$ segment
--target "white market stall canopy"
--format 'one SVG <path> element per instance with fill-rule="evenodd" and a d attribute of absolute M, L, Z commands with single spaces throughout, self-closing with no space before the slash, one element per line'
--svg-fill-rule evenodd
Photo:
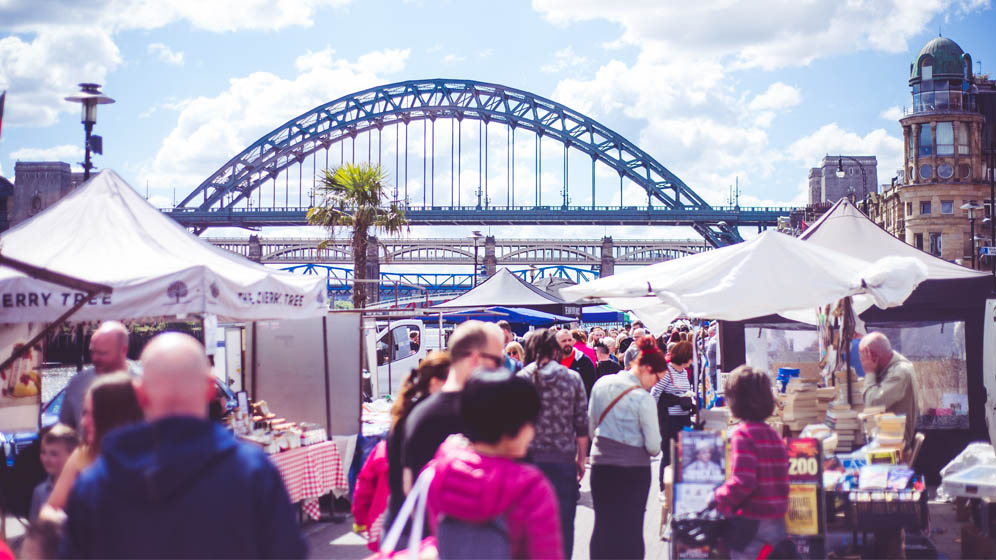
<path fill-rule="evenodd" d="M 648 266 L 562 289 L 560 295 L 569 301 L 602 300 L 616 308 L 632 310 L 654 333 L 660 333 L 678 316 L 736 321 L 794 310 L 811 310 L 850 295 L 868 293 L 880 308 L 900 305 L 926 276 L 926 266 L 913 258 L 889 257 L 872 263 L 774 231 L 767 231 L 749 241 Z"/>
<path fill-rule="evenodd" d="M 324 279 L 275 271 L 218 248 L 194 236 L 150 204 L 113 171 L 105 170 L 35 217 L 0 235 L 0 253 L 51 271 L 110 286 L 114 292 L 96 296 L 73 316 L 73 320 L 119 320 L 196 314 L 213 314 L 232 320 L 258 320 L 323 316 L 327 311 Z M 14 270 L 0 270 L 0 323 L 49 322 L 56 319 L 84 297 L 84 293 L 35 279 Z"/>
<path fill-rule="evenodd" d="M 502 267 L 494 275 L 468 292 L 446 302 L 433 306 L 434 309 L 441 308 L 457 308 L 498 306 L 515 307 L 527 307 L 560 305 L 565 302 L 517 277 L 506 269 Z"/>
<path fill-rule="evenodd" d="M 875 224 L 847 199 L 840 199 L 833 207 L 800 235 L 800 239 L 818 246 L 842 252 L 866 261 L 872 262 L 888 256 L 898 256 L 915 258 L 927 267 L 927 280 L 939 280 L 988 277 L 990 272 L 978 271 L 943 260 L 914 247 L 893 236 Z"/>

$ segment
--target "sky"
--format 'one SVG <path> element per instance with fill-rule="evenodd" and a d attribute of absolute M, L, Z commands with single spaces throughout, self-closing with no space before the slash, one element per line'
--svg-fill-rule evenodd
<path fill-rule="evenodd" d="M 439 78 L 470 79 L 506 85 L 552 99 L 589 116 L 625 136 L 672 171 L 710 204 L 727 204 L 731 185 L 739 183 L 741 205 L 805 205 L 808 172 L 826 154 L 876 155 L 879 183 L 887 183 L 902 165 L 902 132 L 897 120 L 910 103 L 909 64 L 923 45 L 939 33 L 954 40 L 977 61 L 976 72 L 996 74 L 995 16 L 990 0 L 760 0 L 751 2 L 631 0 L 436 1 L 411 0 L 0 0 L 0 90 L 8 90 L 0 143 L 0 174 L 13 179 L 15 161 L 82 161 L 80 106 L 63 100 L 82 82 L 99 82 L 116 103 L 100 107 L 95 132 L 104 138 L 104 155 L 94 156 L 97 167 L 114 169 L 157 206 L 169 206 L 261 136 L 314 107 L 361 89 L 410 79 Z M 539 237 L 620 235 L 630 238 L 660 237 L 639 228 L 495 228 L 494 234 L 509 237 Z M 562 174 L 557 148 L 544 145 L 543 198 L 551 203 L 561 200 Z M 571 159 L 569 192 L 572 204 L 590 203 L 590 159 Z M 508 185 L 504 129 L 491 134 L 488 176 L 493 185 Z M 532 185 L 532 136 L 516 144 L 516 185 Z M 475 155 L 463 158 L 458 187 L 463 201 L 473 198 L 479 179 Z M 607 169 L 598 169 L 596 202 L 619 203 L 618 179 Z M 436 189 L 449 198 L 451 161 L 437 152 Z M 412 228 L 412 236 L 467 235 L 461 228 Z M 413 165 L 406 185 L 414 192 L 421 190 L 421 169 Z M 436 149 L 447 152 L 450 132 L 440 121 Z M 636 185 L 627 185 L 624 201 L 646 201 Z M 246 236 L 246 231 L 225 227 L 208 235 Z M 477 145 L 475 126 L 461 136 L 466 145 Z M 504 204 L 508 193 L 498 190 L 491 202 Z M 294 228 L 293 235 L 308 235 L 308 228 Z M 401 183 L 403 171 L 387 169 Z M 393 162 L 393 145 L 383 157 Z M 669 237 L 691 237 L 690 230 Z"/>

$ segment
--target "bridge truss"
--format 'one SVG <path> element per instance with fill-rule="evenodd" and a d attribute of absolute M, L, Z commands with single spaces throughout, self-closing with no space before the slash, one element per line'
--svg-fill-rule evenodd
<path fill-rule="evenodd" d="M 511 240 L 499 239 L 489 243 L 483 239 L 475 243 L 473 239 L 427 239 L 394 239 L 378 240 L 380 264 L 441 265 L 471 265 L 475 259 L 475 247 L 478 261 L 483 264 L 486 255 L 494 255 L 496 266 L 549 266 L 558 265 L 581 266 L 599 266 L 605 257 L 611 257 L 616 265 L 645 265 L 680 257 L 707 249 L 707 245 L 700 239 L 672 240 L 556 240 Z M 318 249 L 320 239 L 306 238 L 272 238 L 254 239 L 232 238 L 205 238 L 212 244 L 264 264 L 350 264 L 354 263 L 351 244 L 345 240 L 331 243 L 323 249 Z"/>
<path fill-rule="evenodd" d="M 741 241 L 737 226 L 774 227 L 779 216 L 789 215 L 789 208 L 712 207 L 663 165 L 627 139 L 594 120 L 557 102 L 520 90 L 496 84 L 464 80 L 431 79 L 400 82 L 347 95 L 302 114 L 260 138 L 213 173 L 168 213 L 182 224 L 200 233 L 210 226 L 259 227 L 277 225 L 304 225 L 307 208 L 313 204 L 319 155 L 323 150 L 327 169 L 330 149 L 338 144 L 341 162 L 346 162 L 346 143 L 350 146 L 350 161 L 356 161 L 357 137 L 366 136 L 367 161 L 382 163 L 383 129 L 394 128 L 395 198 L 404 204 L 411 225 L 689 225 L 714 247 Z M 532 132 L 535 146 L 535 181 L 528 205 L 521 204 L 523 194 L 516 198 L 516 131 Z M 504 205 L 496 205 L 502 186 L 489 185 L 489 133 L 494 124 L 504 129 L 507 144 Z M 543 146 L 551 141 L 563 149 L 561 200 L 543 202 Z M 477 186 L 474 197 L 465 203 L 462 194 L 464 121 L 477 122 Z M 591 205 L 571 204 L 569 152 L 586 154 L 591 164 Z M 450 184 L 448 198 L 444 184 L 436 188 L 436 120 L 450 122 Z M 421 121 L 423 171 L 420 192 L 409 192 L 409 128 Z M 597 205 L 596 164 L 605 165 L 619 175 L 619 206 Z M 636 184 L 646 192 L 646 203 L 635 205 L 624 197 L 624 179 Z M 310 157 L 312 185 L 305 197 L 304 167 Z M 297 198 L 292 204 L 290 179 L 297 165 Z M 427 139 L 430 125 L 432 129 L 431 151 Z M 404 136 L 404 168 L 400 164 Z M 431 179 L 427 179 L 428 164 L 432 165 Z M 283 204 L 278 204 L 278 192 L 283 194 Z M 374 132 L 378 148 L 374 154 Z M 285 179 L 281 189 L 278 177 Z"/>

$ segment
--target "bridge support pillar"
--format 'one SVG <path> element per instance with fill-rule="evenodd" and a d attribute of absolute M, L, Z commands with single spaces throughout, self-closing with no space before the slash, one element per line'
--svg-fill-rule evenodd
<path fill-rule="evenodd" d="M 485 239 L 484 266 L 485 265 L 486 276 L 489 278 L 495 274 L 497 266 L 496 249 L 496 241 L 494 236 L 489 235 Z"/>
<path fill-rule="evenodd" d="M 366 269 L 363 276 L 364 279 L 369 279 L 380 280 L 380 274 L 379 244 L 376 236 L 368 236 L 367 257 Z M 366 287 L 366 299 L 367 305 L 378 302 L 380 294 L 379 283 L 364 283 Z"/>
<path fill-rule="evenodd" d="M 248 257 L 252 262 L 261 263 L 262 257 L 262 246 L 258 235 L 250 235 L 249 240 L 248 253 Z"/>
<path fill-rule="evenodd" d="M 611 236 L 607 236 L 602 238 L 600 270 L 600 277 L 606 277 L 614 274 L 614 268 L 615 260 L 613 254 L 613 240 Z"/>

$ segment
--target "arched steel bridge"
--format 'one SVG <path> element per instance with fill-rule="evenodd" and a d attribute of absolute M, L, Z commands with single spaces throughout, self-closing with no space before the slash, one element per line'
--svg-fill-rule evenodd
<path fill-rule="evenodd" d="M 610 238 L 595 240 L 510 240 L 488 237 L 477 241 L 470 239 L 378 239 L 380 264 L 445 265 L 471 265 L 476 259 L 483 264 L 488 257 L 493 256 L 492 266 L 519 265 L 601 265 L 608 257 L 616 265 L 638 265 L 651 264 L 699 252 L 708 248 L 702 239 L 670 240 L 614 240 Z M 354 263 L 351 244 L 346 240 L 339 240 L 320 250 L 318 246 L 320 239 L 306 238 L 253 238 L 248 239 L 240 238 L 205 238 L 212 244 L 264 264 L 350 264 Z"/>
<path fill-rule="evenodd" d="M 594 225 L 676 225 L 693 227 L 713 247 L 740 241 L 737 226 L 774 227 L 779 216 L 787 216 L 792 208 L 712 207 L 663 165 L 633 143 L 602 124 L 563 105 L 531 93 L 501 85 L 465 80 L 434 79 L 399 82 L 350 94 L 310 110 L 263 136 L 212 174 L 168 213 L 182 224 L 200 233 L 209 227 L 228 226 L 253 227 L 306 224 L 305 214 L 312 201 L 321 150 L 328 168 L 330 148 L 338 144 L 340 163 L 347 161 L 345 144 L 350 143 L 350 160 L 356 162 L 357 138 L 366 135 L 367 161 L 382 163 L 384 128 L 393 127 L 395 198 L 404 204 L 411 225 Z M 516 130 L 533 132 L 535 149 L 533 192 L 524 206 L 522 193 L 516 199 Z M 544 138 L 564 148 L 560 200 L 544 204 L 542 184 Z M 463 202 L 464 120 L 478 122 L 476 191 L 470 201 Z M 571 204 L 570 151 L 587 154 L 591 165 L 591 204 Z M 436 121 L 442 119 L 450 123 L 450 189 L 436 188 Z M 495 143 L 488 140 L 492 123 L 504 127 L 505 161 L 504 185 L 489 184 L 489 175 L 496 175 L 487 155 Z M 423 177 L 418 190 L 409 179 L 409 127 L 421 120 Z M 598 204 L 597 200 L 611 198 L 610 194 L 597 195 L 596 164 L 605 165 L 619 175 L 619 206 Z M 645 202 L 624 199 L 624 179 L 636 184 L 646 192 Z M 305 191 L 304 169 L 311 158 L 311 188 Z M 502 186 L 505 190 L 504 205 L 495 204 Z M 290 181 L 297 165 L 296 198 Z M 402 135 L 404 137 L 404 172 L 401 167 Z M 427 138 L 430 125 L 432 129 L 431 153 Z"/>

